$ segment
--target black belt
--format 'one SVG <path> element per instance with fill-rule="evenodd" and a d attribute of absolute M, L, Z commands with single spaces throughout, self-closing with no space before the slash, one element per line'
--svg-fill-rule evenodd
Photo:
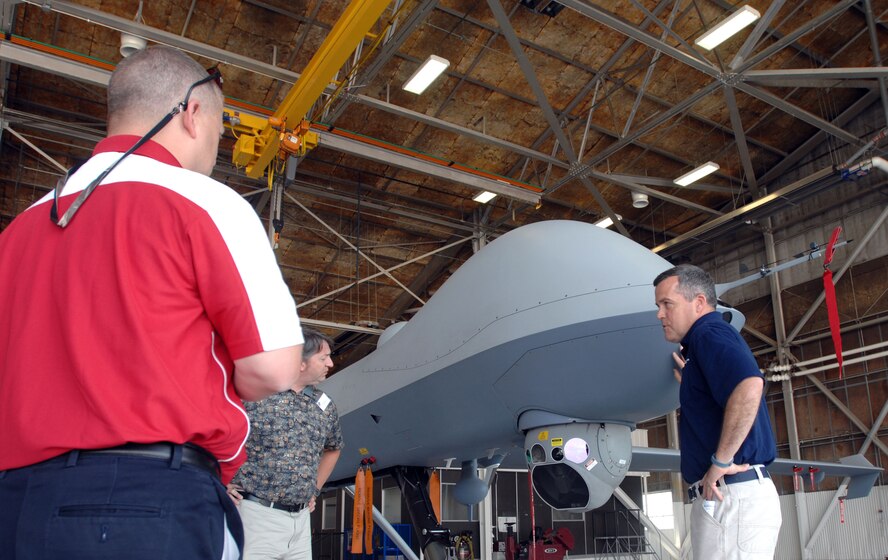
<path fill-rule="evenodd" d="M 731 475 L 726 475 L 723 477 L 726 484 L 732 484 L 754 480 L 759 478 L 757 471 L 760 471 L 763 478 L 770 478 L 770 474 L 765 467 L 760 467 L 756 468 L 751 466 L 747 471 L 741 472 Z"/>
<path fill-rule="evenodd" d="M 306 507 L 306 504 L 289 505 L 278 502 L 272 502 L 247 492 L 241 492 L 244 499 L 249 500 L 270 508 L 295 513 L 300 511 Z"/>
<path fill-rule="evenodd" d="M 77 451 L 81 457 L 93 455 L 115 455 L 156 459 L 172 462 L 175 458 L 176 448 L 181 448 L 181 463 L 202 469 L 218 478 L 220 474 L 220 468 L 217 459 L 211 454 L 199 446 L 189 443 L 182 445 L 163 442 L 147 444 L 128 443 L 112 448 L 81 450 Z"/>
<path fill-rule="evenodd" d="M 751 467 L 746 471 L 741 472 L 731 475 L 726 475 L 722 478 L 727 485 L 759 479 L 758 470 L 763 478 L 771 478 L 768 470 L 764 467 Z M 702 496 L 702 487 L 695 484 L 688 487 L 688 496 L 691 503 L 698 497 Z M 716 485 L 720 485 L 719 481 Z"/>

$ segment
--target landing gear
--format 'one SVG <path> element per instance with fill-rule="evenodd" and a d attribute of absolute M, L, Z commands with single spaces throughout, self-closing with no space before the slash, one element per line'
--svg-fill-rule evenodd
<path fill-rule="evenodd" d="M 397 467 L 394 471 L 394 477 L 400 489 L 407 506 L 411 521 L 419 535 L 420 543 L 424 556 L 430 560 L 447 560 L 447 549 L 450 545 L 450 531 L 440 525 L 434 512 L 428 490 L 429 470 L 422 467 Z"/>

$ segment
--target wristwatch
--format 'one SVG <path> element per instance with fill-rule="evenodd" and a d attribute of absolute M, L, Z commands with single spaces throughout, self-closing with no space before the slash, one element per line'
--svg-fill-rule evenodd
<path fill-rule="evenodd" d="M 733 465 L 733 460 L 727 463 L 724 463 L 718 460 L 714 452 L 711 457 L 711 463 L 716 466 L 723 469 L 727 469 Z"/>

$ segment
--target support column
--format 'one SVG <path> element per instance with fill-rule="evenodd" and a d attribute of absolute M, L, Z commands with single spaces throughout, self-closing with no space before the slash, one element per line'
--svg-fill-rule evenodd
<path fill-rule="evenodd" d="M 479 551 L 476 552 L 477 557 L 481 559 L 491 559 L 493 556 L 493 532 L 496 527 L 496 520 L 493 515 L 492 498 L 492 491 L 489 489 L 483 500 L 478 504 L 479 518 Z M 479 469 L 479 477 L 484 481 L 487 476 L 487 469 Z"/>
<path fill-rule="evenodd" d="M 782 306 L 782 293 L 778 273 L 769 276 L 769 283 L 772 301 L 777 347 L 777 357 L 780 365 L 785 365 L 789 363 L 785 321 Z M 800 460 L 800 448 L 796 415 L 794 405 L 792 378 L 782 382 L 782 388 L 789 446 L 790 456 L 793 460 Z M 805 551 L 805 546 L 808 540 L 809 526 L 807 512 L 806 497 L 804 491 L 804 484 L 799 484 L 799 490 L 794 493 L 794 499 L 799 537 L 800 550 Z M 777 258 L 775 249 L 771 218 L 767 218 L 764 222 L 765 231 L 763 235 L 767 263 L 776 262 Z"/>
<path fill-rule="evenodd" d="M 488 237 L 489 219 L 492 206 L 488 205 L 484 205 L 483 209 L 475 209 L 473 213 L 473 219 L 475 228 L 475 232 L 472 241 L 473 253 L 480 251 L 488 242 Z"/>
<path fill-rule="evenodd" d="M 685 514 L 685 494 L 683 490 L 681 474 L 675 472 L 670 473 L 674 523 L 673 540 L 673 544 L 680 549 L 683 541 L 688 535 L 689 524 Z M 667 415 L 666 419 L 668 447 L 672 449 L 679 449 L 679 437 L 677 412 L 673 411 Z"/>

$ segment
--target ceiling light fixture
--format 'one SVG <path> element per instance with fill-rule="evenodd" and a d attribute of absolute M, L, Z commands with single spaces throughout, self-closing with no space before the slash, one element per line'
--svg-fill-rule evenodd
<path fill-rule="evenodd" d="M 675 183 L 681 186 L 687 186 L 696 181 L 710 174 L 719 169 L 719 164 L 710 161 L 686 173 L 674 180 Z"/>
<path fill-rule="evenodd" d="M 125 58 L 133 54 L 138 51 L 146 48 L 147 42 L 144 38 L 124 32 L 121 32 L 121 39 L 119 53 Z M 135 23 L 144 23 L 142 17 L 143 1 L 140 0 L 137 12 L 134 19 Z"/>
<path fill-rule="evenodd" d="M 601 228 L 606 228 L 610 227 L 614 223 L 611 217 L 608 216 L 598 221 L 593 224 L 594 225 Z M 616 214 L 617 219 L 621 221 L 623 216 Z"/>
<path fill-rule="evenodd" d="M 473 200 L 480 203 L 487 203 L 498 195 L 489 191 L 483 191 L 475 196 Z"/>
<path fill-rule="evenodd" d="M 632 204 L 634 208 L 638 208 L 639 209 L 647 207 L 649 203 L 649 199 L 647 194 L 640 192 L 635 191 L 631 191 Z"/>
<path fill-rule="evenodd" d="M 434 55 L 430 55 L 426 60 L 411 76 L 403 86 L 404 90 L 417 94 L 421 94 L 449 65 L 449 61 L 441 57 Z"/>
<path fill-rule="evenodd" d="M 755 21 L 760 18 L 760 13 L 756 10 L 748 5 L 744 5 L 733 13 L 727 18 L 697 39 L 695 40 L 695 44 L 706 50 L 711 50 L 731 37 Z"/>
<path fill-rule="evenodd" d="M 146 47 L 147 43 L 145 39 L 137 36 L 126 33 L 121 33 L 120 54 L 125 58 Z"/>

